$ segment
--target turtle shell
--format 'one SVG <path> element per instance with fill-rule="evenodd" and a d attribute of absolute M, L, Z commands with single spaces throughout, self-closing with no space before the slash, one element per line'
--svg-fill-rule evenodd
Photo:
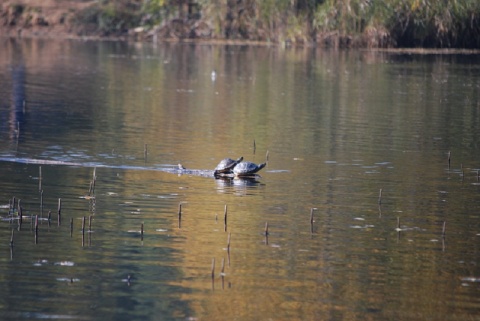
<path fill-rule="evenodd" d="M 263 164 L 258 165 L 254 163 L 245 161 L 246 162 L 241 162 L 236 165 L 233 170 L 233 171 L 236 176 L 246 176 L 254 174 L 259 171 L 264 167 L 266 166 L 266 163 L 261 163 Z"/>
<path fill-rule="evenodd" d="M 220 162 L 215 169 L 215 174 L 226 173 L 230 173 L 233 168 L 239 163 L 243 160 L 243 157 L 238 158 L 240 159 L 235 160 L 228 158 L 226 158 L 221 161 Z"/>

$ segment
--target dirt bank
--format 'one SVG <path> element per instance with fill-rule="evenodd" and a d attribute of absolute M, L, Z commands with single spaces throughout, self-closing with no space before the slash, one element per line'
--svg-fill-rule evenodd
<path fill-rule="evenodd" d="M 64 38 L 81 36 L 83 29 L 77 26 L 75 22 L 75 15 L 82 10 L 92 5 L 97 2 L 93 0 L 73 1 L 75 0 L 4 0 L 0 6 L 0 34 L 4 36 L 46 37 L 57 37 Z"/>

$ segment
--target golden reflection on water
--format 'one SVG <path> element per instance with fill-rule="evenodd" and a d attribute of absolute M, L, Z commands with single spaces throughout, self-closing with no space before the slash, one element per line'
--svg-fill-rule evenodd
<path fill-rule="evenodd" d="M 160 311 L 173 318 L 258 320 L 262 319 L 289 320 L 442 319 L 446 314 L 457 320 L 470 317 L 479 305 L 476 294 L 478 217 L 479 202 L 476 182 L 478 127 L 477 74 L 454 57 L 435 57 L 436 61 L 374 52 L 323 51 L 307 49 L 177 44 L 146 45 L 28 40 L 15 44 L 13 40 L 2 40 L 6 48 L 0 52 L 0 74 L 6 85 L 1 89 L 1 114 L 8 125 L 1 128 L 1 155 L 98 163 L 108 167 L 99 167 L 93 238 L 88 246 L 81 245 L 78 233 L 69 242 L 62 239 L 63 226 L 40 238 L 40 249 L 53 258 L 69 252 L 75 265 L 72 270 L 84 300 L 106 302 L 98 308 L 110 316 L 118 307 L 124 315 L 155 319 Z M 65 212 L 78 220 L 91 210 L 82 196 L 88 188 L 92 168 L 44 166 L 44 173 L 49 207 L 61 196 L 66 202 Z M 161 172 L 180 163 L 191 169 L 213 169 L 223 157 L 242 157 L 260 164 L 269 152 L 269 162 L 257 181 L 226 181 Z M 37 208 L 37 166 L 3 163 L 1 195 L 5 201 L 15 194 Z M 43 256 L 35 253 L 25 240 L 11 264 L 34 261 Z M 24 65 L 24 90 L 13 94 L 12 72 L 18 64 Z M 87 267 L 93 256 L 97 277 L 93 280 Z M 446 155 L 451 149 L 454 161 L 451 169 L 446 168 Z M 130 286 L 121 282 L 129 272 L 135 275 Z M 444 221 L 448 221 L 446 240 L 439 235 Z M 222 214 L 227 204 L 228 224 L 225 232 Z M 54 273 L 61 267 L 44 265 L 45 273 Z M 314 225 L 310 226 L 310 208 L 316 207 Z M 56 283 L 45 295 L 49 300 L 55 296 Z M 26 113 L 18 104 L 17 97 L 26 99 Z M 22 123 L 17 145 L 15 123 Z M 146 226 L 143 240 L 138 232 L 142 223 Z M 397 217 L 401 217 L 401 232 L 396 232 Z M 10 282 L 8 294 L 20 289 Z M 178 209 L 181 202 L 183 210 L 179 227 Z M 381 209 L 378 205 L 379 189 L 383 192 Z M 215 262 L 214 280 L 210 277 L 213 258 Z M 264 233 L 267 221 L 269 228 L 268 243 Z M 16 275 L 5 263 L 4 272 Z M 5 233 L 2 243 L 7 244 L 10 233 Z M 28 284 L 17 293 L 29 293 Z M 211 80 L 211 70 L 216 70 L 216 80 Z M 140 312 L 127 309 L 138 304 Z M 65 297 L 68 307 L 76 304 Z"/>

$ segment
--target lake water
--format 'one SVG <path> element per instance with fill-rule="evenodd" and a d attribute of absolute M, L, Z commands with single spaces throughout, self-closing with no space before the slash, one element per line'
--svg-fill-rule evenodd
<path fill-rule="evenodd" d="M 0 39 L 0 233 L 0 311 L 4 320 L 48 319 L 63 320 L 474 320 L 480 316 L 480 55 L 422 55 L 364 51 L 331 51 L 231 45 L 185 44 L 145 44 L 15 39 Z M 225 180 L 172 173 L 179 163 L 189 169 L 213 169 L 222 158 L 241 156 L 256 163 L 269 162 L 255 180 Z M 23 222 L 20 228 L 17 206 L 13 215 L 8 205 L 14 197 L 21 200 Z M 94 192 L 88 193 L 94 172 L 96 176 Z M 39 216 L 37 234 L 31 217 Z M 61 198 L 61 223 L 56 209 Z"/>

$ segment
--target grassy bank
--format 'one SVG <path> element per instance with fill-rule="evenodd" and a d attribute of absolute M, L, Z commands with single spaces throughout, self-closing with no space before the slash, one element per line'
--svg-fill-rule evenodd
<path fill-rule="evenodd" d="M 90 35 L 111 36 L 128 35 L 141 39 L 153 40 L 165 38 L 182 39 L 207 39 L 260 41 L 284 44 L 329 46 L 340 47 L 416 47 L 439 48 L 480 48 L 480 1 L 476 0 L 278 0 L 130 0 L 105 0 L 93 1 L 83 0 L 75 3 L 91 3 L 73 13 L 68 21 L 71 31 L 81 35 Z M 3 16 L 10 11 L 16 14 L 29 11 L 18 2 L 15 8 L 3 8 Z M 70 0 L 55 0 L 60 3 L 75 2 Z M 36 1 L 29 1 L 28 6 L 34 6 Z"/>

